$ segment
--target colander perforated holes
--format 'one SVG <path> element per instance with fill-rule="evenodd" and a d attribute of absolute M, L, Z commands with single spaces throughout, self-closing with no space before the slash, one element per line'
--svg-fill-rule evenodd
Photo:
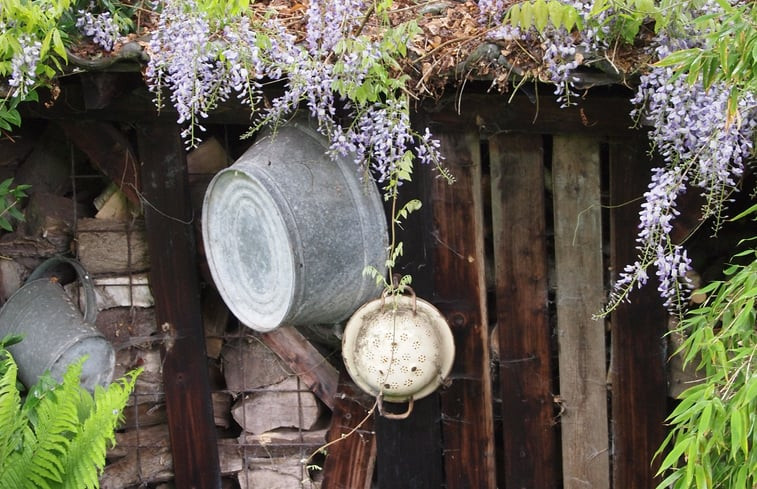
<path fill-rule="evenodd" d="M 450 370 L 454 352 L 453 338 L 444 318 L 428 303 L 420 299 L 416 301 L 409 297 L 399 296 L 391 299 L 396 301 L 396 308 L 388 308 L 385 301 L 379 299 L 363 306 L 350 320 L 344 329 L 343 354 L 349 374 L 363 390 L 375 395 L 382 392 L 387 402 L 400 402 L 411 397 L 417 399 L 427 395 L 435 389 Z"/>

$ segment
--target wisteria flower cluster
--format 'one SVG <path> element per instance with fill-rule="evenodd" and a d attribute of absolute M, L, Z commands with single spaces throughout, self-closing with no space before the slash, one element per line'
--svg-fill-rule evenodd
<path fill-rule="evenodd" d="M 536 45 L 541 47 L 542 64 L 541 68 L 545 73 L 539 77 L 544 81 L 551 82 L 555 87 L 554 93 L 557 97 L 557 102 L 563 107 L 574 105 L 578 95 L 575 86 L 577 79 L 574 74 L 575 70 L 584 63 L 586 53 L 599 52 L 607 47 L 603 37 L 597 34 L 601 31 L 609 31 L 610 25 L 606 20 L 612 17 L 612 10 L 608 9 L 601 12 L 593 22 L 582 22 L 583 28 L 570 31 L 563 26 L 548 24 L 541 30 L 534 26 L 521 26 L 508 23 L 503 23 L 490 31 L 487 37 L 493 41 L 522 41 L 529 45 Z M 483 0 L 478 3 L 481 13 L 479 21 L 486 23 L 492 18 L 496 19 L 504 17 L 505 5 L 501 0 Z M 563 2 L 573 8 L 582 19 L 588 18 L 593 3 L 578 0 Z"/>
<path fill-rule="evenodd" d="M 670 235 L 679 212 L 677 206 L 678 197 L 692 187 L 698 188 L 705 201 L 702 211 L 702 221 L 710 219 L 715 232 L 720 227 L 730 198 L 736 192 L 748 158 L 753 154 L 752 139 L 757 127 L 757 99 L 753 93 L 746 93 L 739 102 L 739 116 L 729 120 L 728 107 L 729 89 L 722 83 L 705 88 L 701 80 L 692 85 L 685 77 L 675 76 L 672 67 L 657 66 L 642 76 L 633 102 L 637 107 L 630 115 L 652 126 L 650 138 L 653 147 L 665 162 L 664 166 L 654 169 L 641 207 L 639 229 L 636 240 L 638 259 L 625 267 L 614 284 L 607 305 L 601 314 L 606 314 L 628 298 L 631 290 L 648 282 L 648 270 L 653 267 L 658 278 L 660 295 L 671 312 L 679 312 L 686 300 L 691 286 L 687 277 L 691 269 L 691 261 L 681 243 L 674 243 Z M 490 37 L 496 40 L 533 42 L 537 38 L 543 47 L 543 59 L 550 81 L 555 84 L 559 102 L 566 106 L 573 95 L 571 74 L 583 61 L 583 53 L 596 52 L 607 48 L 606 41 L 618 17 L 611 7 L 592 14 L 593 3 L 570 0 L 563 3 L 573 6 L 583 19 L 582 28 L 570 32 L 550 25 L 540 30 L 505 23 L 489 33 Z M 674 22 L 669 30 L 677 33 L 659 32 L 652 46 L 654 58 L 662 59 L 674 51 L 692 47 L 701 37 L 681 23 Z M 486 21 L 505 17 L 500 0 L 480 0 L 481 19 Z M 720 8 L 715 2 L 705 2 L 691 15 L 718 14 Z"/>
<path fill-rule="evenodd" d="M 39 61 L 42 44 L 39 39 L 34 38 L 30 35 L 21 35 L 18 40 L 22 50 L 15 52 L 11 60 L 11 72 L 8 80 L 8 84 L 13 90 L 13 96 L 18 99 L 23 99 L 36 81 L 36 69 Z"/>
<path fill-rule="evenodd" d="M 612 308 L 624 298 L 631 287 L 644 285 L 647 281 L 646 269 L 651 265 L 656 267 L 660 294 L 668 308 L 678 309 L 688 296 L 690 261 L 683 247 L 671 241 L 672 222 L 679 213 L 677 209 L 677 197 L 692 187 L 698 187 L 704 200 L 701 220 L 710 219 L 715 232 L 719 229 L 725 216 L 724 212 L 733 193 L 738 191 L 738 184 L 745 170 L 745 164 L 752 152 L 752 136 L 757 126 L 756 100 L 753 94 L 746 94 L 739 104 L 743 118 L 740 124 L 729 121 L 727 117 L 728 88 L 723 84 L 717 84 L 706 90 L 700 81 L 692 85 L 681 77 L 674 77 L 672 68 L 656 67 L 643 76 L 633 101 L 638 107 L 632 114 L 638 117 L 643 116 L 652 126 L 650 137 L 652 144 L 665 161 L 665 166 L 654 169 L 649 189 L 644 195 L 637 239 L 638 261 L 626 268 L 614 285 L 608 308 Z M 663 57 L 671 51 L 669 43 L 662 43 L 657 48 L 658 56 Z"/>
<path fill-rule="evenodd" d="M 85 35 L 92 38 L 93 42 L 100 46 L 107 51 L 111 51 L 114 47 L 116 42 L 121 35 L 120 28 L 110 12 L 93 13 L 90 11 L 78 10 L 79 15 L 76 22 L 76 27 Z M 90 8 L 94 7 L 90 4 Z"/>
<path fill-rule="evenodd" d="M 245 17 L 211 18 L 191 0 L 172 0 L 164 3 L 156 33 L 149 45 L 151 59 L 146 71 L 148 81 L 159 105 L 163 86 L 169 88 L 172 105 L 177 109 L 179 123 L 187 124 L 184 136 L 189 147 L 200 141 L 195 129 L 203 130 L 201 122 L 214 107 L 234 94 L 250 105 L 255 115 L 253 130 L 285 120 L 302 105 L 318 124 L 318 128 L 331 142 L 331 155 L 342 156 L 350 154 L 362 168 L 369 167 L 379 182 L 398 181 L 392 176 L 404 156 L 413 150 L 421 162 L 432 162 L 438 166 L 442 160 L 438 143 L 427 133 L 417 134 L 409 123 L 409 100 L 396 88 L 398 80 L 389 75 L 382 52 L 388 48 L 379 41 L 373 41 L 358 32 L 371 6 L 363 0 L 336 2 L 312 0 L 306 11 L 306 43 L 298 43 L 293 35 L 276 18 L 256 19 Z M 263 79 L 284 81 L 284 93 L 264 107 L 258 107 L 262 96 L 261 83 Z"/>

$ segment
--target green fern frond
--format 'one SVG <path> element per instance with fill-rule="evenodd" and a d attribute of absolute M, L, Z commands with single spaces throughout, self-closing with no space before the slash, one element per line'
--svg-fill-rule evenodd
<path fill-rule="evenodd" d="M 91 414 L 82 424 L 63 459 L 64 470 L 67 477 L 63 489 L 94 489 L 99 487 L 98 476 L 104 467 L 107 448 L 108 443 L 113 444 L 115 440 L 114 432 L 121 419 L 121 414 L 141 370 L 137 370 L 128 373 L 122 378 L 109 385 L 107 389 L 96 387 L 94 395 L 94 409 Z"/>
<path fill-rule="evenodd" d="M 130 372 L 105 389 L 98 387 L 93 398 L 80 384 L 83 359 L 69 367 L 60 385 L 45 375 L 30 389 L 22 405 L 17 386 L 17 366 L 0 341 L 0 435 L 0 489 L 96 489 L 100 486 L 98 477 L 105 463 L 107 444 L 115 442 L 114 431 L 141 369 Z"/>
<path fill-rule="evenodd" d="M 0 473 L 0 487 L 12 489 L 30 489 L 40 487 L 32 482 L 29 478 L 27 470 L 28 464 L 33 454 L 33 448 L 35 440 L 34 434 L 31 428 L 28 424 L 24 424 L 21 429 L 19 435 L 19 444 L 16 450 L 10 453 L 5 466 Z"/>
<path fill-rule="evenodd" d="M 36 419 L 32 424 L 36 437 L 36 446 L 28 467 L 30 477 L 42 487 L 48 487 L 51 482 L 62 483 L 64 476 L 64 467 L 61 458 L 68 452 L 72 438 L 78 430 L 79 420 L 79 412 L 78 407 L 82 389 L 80 385 L 80 379 L 84 358 L 69 367 L 64 375 L 62 383 L 49 391 L 45 392 L 36 409 Z"/>
<path fill-rule="evenodd" d="M 21 397 L 16 385 L 17 373 L 17 366 L 11 356 L 0 352 L 0 368 L 3 373 L 0 377 L 0 427 L 3 427 L 0 431 L 0 474 L 7 463 L 8 457 L 20 445 L 20 430 L 24 423 L 20 413 Z"/>

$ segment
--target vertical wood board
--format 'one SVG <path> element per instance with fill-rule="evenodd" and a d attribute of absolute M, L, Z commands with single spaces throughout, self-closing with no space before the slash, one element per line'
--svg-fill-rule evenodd
<path fill-rule="evenodd" d="M 544 183 L 543 138 L 538 135 L 498 135 L 490 140 L 492 208 L 497 320 L 499 335 L 505 481 L 499 483 L 509 489 L 532 488 L 549 489 L 558 487 L 556 434 L 554 426 L 554 388 L 552 383 L 551 334 L 547 308 L 548 292 Z"/>
<path fill-rule="evenodd" d="M 552 161 L 556 278 L 556 303 L 561 413 L 559 417 L 562 447 L 563 485 L 564 489 L 609 488 L 609 449 L 607 406 L 605 335 L 604 321 L 591 319 L 600 310 L 604 301 L 602 246 L 599 143 L 593 138 L 574 136 L 554 136 Z"/>
<path fill-rule="evenodd" d="M 437 391 L 422 399 L 415 401 L 411 414 L 404 420 L 389 419 L 376 414 L 375 422 L 377 449 L 376 471 L 378 487 L 382 489 L 398 489 L 439 488 L 443 486 L 443 458 L 440 395 Z M 400 194 L 400 206 L 410 199 L 419 198 L 423 204 L 421 209 L 410 214 L 403 224 L 396 229 L 398 240 L 404 243 L 404 254 L 398 260 L 397 272 L 412 275 L 412 286 L 417 296 L 428 299 L 433 296 L 434 265 L 433 258 L 435 241 L 432 236 L 433 213 L 430 198 L 431 183 L 435 176 L 432 168 L 420 167 L 415 170 L 412 181 L 404 184 Z M 392 412 L 401 410 L 404 406 L 389 406 Z M 387 208 L 387 214 L 391 213 L 391 209 Z"/>
<path fill-rule="evenodd" d="M 653 455 L 665 436 L 664 420 L 667 412 L 667 387 L 663 341 L 667 315 L 657 294 L 657 283 L 652 272 L 648 284 L 642 289 L 633 291 L 629 303 L 622 303 L 611 315 L 611 353 L 613 468 L 612 480 L 614 488 L 653 489 L 660 480 L 654 476 L 659 466 L 660 458 L 653 461 Z M 651 163 L 646 155 L 647 141 L 640 139 L 610 145 L 611 237 L 611 265 L 616 274 L 635 260 L 635 237 L 639 220 L 640 199 L 649 183 Z"/>
<path fill-rule="evenodd" d="M 357 388 L 343 369 L 339 378 L 339 395 L 335 398 L 331 424 L 327 437 L 328 442 L 339 440 L 328 447 L 324 467 L 322 489 L 370 489 L 376 460 L 376 438 L 374 434 L 374 418 L 369 415 L 374 403 L 374 399 Z M 362 425 L 358 426 L 368 415 L 368 417 Z M 350 434 L 357 426 L 355 433 Z"/>
<path fill-rule="evenodd" d="M 447 489 L 466 488 L 494 489 L 496 484 L 493 427 L 493 412 L 484 272 L 483 213 L 481 190 L 481 168 L 479 138 L 475 132 L 448 132 L 437 130 L 442 152 L 446 157 L 446 164 L 458 180 L 451 186 L 442 179 L 436 179 L 432 188 L 432 202 L 434 217 L 433 236 L 436 242 L 434 254 L 434 301 L 449 323 L 455 339 L 456 359 L 450 376 L 451 384 L 441 393 L 442 405 L 445 473 Z"/>
<path fill-rule="evenodd" d="M 218 489 L 221 485 L 219 461 L 206 358 L 200 296 L 192 221 L 193 217 L 189 196 L 183 144 L 179 135 L 179 128 L 173 123 L 144 123 L 137 127 L 139 153 L 142 165 L 143 196 L 145 200 L 145 224 L 151 264 L 150 282 L 155 300 L 156 319 L 160 332 L 165 335 L 163 346 L 163 376 L 176 486 L 195 489 Z"/>

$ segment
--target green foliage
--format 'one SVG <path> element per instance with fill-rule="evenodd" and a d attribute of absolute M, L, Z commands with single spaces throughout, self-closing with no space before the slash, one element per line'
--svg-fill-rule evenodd
<path fill-rule="evenodd" d="M 718 488 L 749 489 L 757 486 L 757 332 L 755 328 L 757 292 L 757 247 L 739 254 L 734 258 L 750 261 L 745 265 L 731 265 L 725 271 L 726 280 L 709 284 L 701 291 L 709 295 L 706 302 L 688 314 L 677 330 L 687 336 L 680 350 L 687 362 L 698 362 L 698 367 L 706 377 L 703 383 L 687 390 L 682 395 L 681 402 L 667 418 L 673 428 L 658 451 L 658 456 L 663 457 L 659 473 L 667 475 L 657 488 L 692 489 Z"/>
<path fill-rule="evenodd" d="M 388 251 L 388 257 L 385 264 L 386 273 L 371 266 L 365 267 L 363 274 L 373 278 L 379 286 L 383 286 L 385 293 L 394 294 L 402 294 L 406 286 L 411 285 L 412 278 L 409 274 L 398 277 L 394 274 L 398 259 L 403 255 L 404 249 L 403 243 L 397 240 L 397 230 L 412 212 L 419 210 L 422 206 L 421 200 L 413 199 L 398 208 L 399 202 L 399 193 L 402 182 L 408 182 L 412 180 L 413 162 L 413 152 L 407 151 L 392 171 L 384 188 L 384 197 L 386 201 L 391 201 L 390 241 Z"/>
<path fill-rule="evenodd" d="M 0 487 L 11 489 L 42 488 L 47 489 L 89 489 L 99 487 L 98 477 L 104 465 L 107 446 L 115 442 L 114 432 L 121 418 L 121 414 L 140 372 L 135 370 L 104 388 L 98 386 L 93 395 L 80 386 L 80 381 L 83 359 L 68 368 L 61 383 L 56 383 L 48 375 L 30 389 L 26 399 L 22 400 L 17 381 L 17 365 L 5 347 L 9 342 L 4 340 L 0 346 L 0 421 Z"/>
<path fill-rule="evenodd" d="M 13 229 L 10 218 L 22 221 L 26 218 L 19 210 L 17 205 L 21 199 L 27 196 L 26 192 L 31 186 L 24 184 L 12 186 L 13 181 L 12 177 L 0 182 L 0 228 L 10 232 Z"/>
<path fill-rule="evenodd" d="M 4 0 L 0 11 L 0 75 L 0 79 L 6 79 L 13 74 L 13 60 L 24 53 L 24 49 L 36 42 L 40 42 L 39 58 L 34 66 L 29 67 L 25 76 L 30 80 L 31 86 L 10 87 L 5 94 L 0 91 L 0 130 L 10 130 L 12 126 L 20 125 L 20 118 L 17 107 L 20 102 L 27 100 L 36 100 L 36 88 L 51 81 L 56 73 L 61 71 L 66 59 L 64 42 L 67 36 L 59 27 L 59 21 L 72 4 L 72 0 L 49 0 L 44 2 L 24 0 Z"/>
<path fill-rule="evenodd" d="M 729 115 L 734 116 L 738 111 L 738 101 L 742 93 L 757 91 L 757 79 L 754 75 L 757 71 L 757 4 L 750 2 L 734 5 L 720 0 L 719 4 L 725 12 L 725 16 L 702 15 L 691 22 L 702 35 L 704 47 L 681 50 L 675 52 L 657 63 L 661 66 L 670 66 L 681 76 L 686 76 L 690 84 L 701 78 L 704 85 L 707 89 L 717 83 L 726 83 L 730 88 L 729 107 Z"/>
<path fill-rule="evenodd" d="M 0 84 L 0 131 L 9 131 L 22 124 L 17 105 L 25 101 L 38 101 L 38 88 L 53 85 L 55 77 L 62 73 L 67 62 L 66 46 L 71 42 L 71 35 L 77 35 L 75 26 L 79 10 L 88 10 L 91 2 L 97 11 L 110 13 L 115 23 L 124 31 L 133 30 L 132 14 L 144 2 L 138 1 L 130 4 L 109 0 L 99 0 L 95 3 L 88 0 L 48 0 L 44 1 L 22 0 L 3 0 L 0 10 L 0 80 L 5 80 L 6 85 Z M 19 75 L 18 61 L 24 56 L 28 57 L 29 67 L 26 62 L 20 72 L 26 82 L 13 86 L 7 80 Z M 241 4 L 244 0 L 236 0 L 232 5 Z"/>
<path fill-rule="evenodd" d="M 507 11 L 505 21 L 513 25 L 526 29 L 530 27 L 535 27 L 538 31 L 543 32 L 548 25 L 557 28 L 563 27 L 570 32 L 574 28 L 582 29 L 583 25 L 583 19 L 575 7 L 559 0 L 535 0 L 516 3 Z"/>
<path fill-rule="evenodd" d="M 372 56 L 362 56 L 372 43 L 365 35 L 341 40 L 334 49 L 334 53 L 337 57 L 333 69 L 336 76 L 332 87 L 335 92 L 361 106 L 393 98 L 404 89 L 409 78 L 408 74 L 397 74 L 401 70 L 398 60 L 407 56 L 407 44 L 420 30 L 415 21 L 410 21 L 386 30 L 379 45 L 380 58 L 376 59 Z M 358 83 L 350 76 L 340 76 L 348 73 L 355 68 L 344 61 L 347 54 L 357 55 L 361 63 L 360 69 L 367 71 L 367 76 Z"/>

